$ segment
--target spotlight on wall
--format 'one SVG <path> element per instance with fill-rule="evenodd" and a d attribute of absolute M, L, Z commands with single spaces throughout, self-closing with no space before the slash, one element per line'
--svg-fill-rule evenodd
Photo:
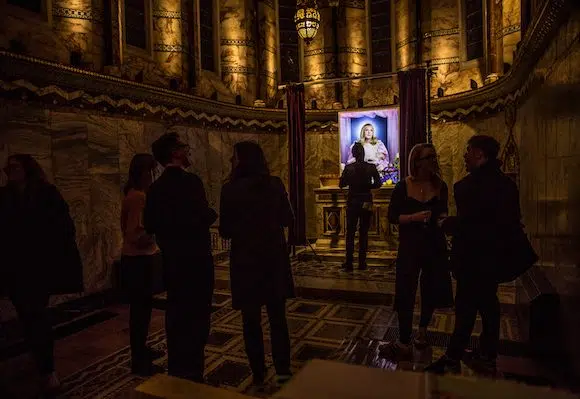
<path fill-rule="evenodd" d="M 78 67 L 82 65 L 82 53 L 79 51 L 78 51 L 75 50 L 70 52 L 70 64 L 73 66 Z"/>
<path fill-rule="evenodd" d="M 364 106 L 364 102 L 362 98 L 359 98 L 357 101 L 357 107 L 359 108 L 363 108 Z"/>
<path fill-rule="evenodd" d="M 445 93 L 444 94 L 444 89 L 441 87 L 437 89 L 437 96 L 439 97 L 443 97 Z"/>
<path fill-rule="evenodd" d="M 242 103 L 242 96 L 240 95 L 236 95 L 235 100 L 236 105 L 241 105 Z"/>
<path fill-rule="evenodd" d="M 319 109 L 318 108 L 317 104 L 317 100 L 313 99 L 311 102 L 311 108 L 315 110 Z"/>
<path fill-rule="evenodd" d="M 470 83 L 471 89 L 475 90 L 476 89 L 478 88 L 478 85 L 476 81 L 472 79 L 471 78 Z"/>

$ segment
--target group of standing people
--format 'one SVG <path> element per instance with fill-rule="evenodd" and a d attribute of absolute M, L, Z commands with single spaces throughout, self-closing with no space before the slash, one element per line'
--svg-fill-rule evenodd
<path fill-rule="evenodd" d="M 209 227 L 218 219 L 218 213 L 209 206 L 202 180 L 196 175 L 185 170 L 190 166 L 189 147 L 175 133 L 164 134 L 152 144 L 152 155 L 136 154 L 131 165 L 121 219 L 124 239 L 122 265 L 128 274 L 131 311 L 131 344 L 133 373 L 149 375 L 157 371 L 153 364 L 152 351 L 145 346 L 151 313 L 151 302 L 155 287 L 155 262 L 162 261 L 164 287 L 167 293 L 166 330 L 169 374 L 199 382 L 203 381 L 205 350 L 210 331 L 214 282 L 214 268 Z M 231 241 L 230 274 L 233 308 L 241 310 L 245 345 L 255 384 L 262 385 L 266 377 L 265 351 L 261 326 L 261 307 L 266 306 L 270 324 L 273 358 L 278 382 L 282 383 L 290 378 L 290 341 L 286 317 L 286 300 L 295 294 L 284 229 L 292 221 L 292 213 L 284 185 L 278 177 L 271 176 L 262 150 L 255 142 L 239 142 L 234 147 L 231 173 L 223 186 L 221 195 L 219 233 Z M 153 182 L 157 162 L 164 168 L 162 174 Z"/>
<path fill-rule="evenodd" d="M 399 245 L 396 266 L 395 299 L 394 307 L 398 314 L 399 340 L 382 346 L 380 352 L 382 356 L 398 360 L 412 356 L 412 346 L 423 347 L 428 344 L 427 331 L 435 309 L 455 307 L 455 327 L 445 355 L 427 367 L 425 371 L 437 373 L 461 372 L 460 362 L 468 345 L 478 311 L 482 318 L 482 333 L 480 337 L 480 352 L 474 356 L 480 372 L 495 375 L 500 331 L 500 306 L 497 294 L 499 283 L 511 281 L 538 260 L 523 230 L 517 185 L 501 171 L 501 163 L 498 159 L 499 143 L 490 136 L 478 135 L 469 139 L 464 159 L 468 175 L 454 185 L 454 195 L 458 216 L 448 216 L 448 187 L 441 178 L 437 155 L 433 144 L 418 144 L 410 151 L 407 177 L 399 182 L 393 190 L 388 213 L 389 223 L 399 226 Z M 350 187 L 347 202 L 346 261 L 344 268 L 352 270 L 355 231 L 358 223 L 359 233 L 359 268 L 366 268 L 366 252 L 372 205 L 371 188 L 377 188 L 375 167 L 364 162 L 364 148 L 354 145 L 352 151 L 357 162 L 347 166 L 341 178 L 340 187 Z M 418 285 L 421 299 L 419 327 L 412 344 L 413 316 Z M 457 281 L 456 294 L 453 298 L 452 275 Z M 448 251 L 446 235 L 452 236 L 451 252 Z"/>

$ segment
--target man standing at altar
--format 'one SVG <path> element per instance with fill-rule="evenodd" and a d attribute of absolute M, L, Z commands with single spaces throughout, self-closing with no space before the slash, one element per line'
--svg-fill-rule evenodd
<path fill-rule="evenodd" d="M 154 234 L 161 250 L 164 264 L 165 283 L 167 288 L 166 329 L 169 375 L 188 379 L 198 382 L 203 382 L 204 360 L 204 349 L 209 336 L 211 310 L 214 282 L 214 269 L 209 228 L 217 218 L 217 213 L 209 207 L 202 181 L 197 175 L 187 172 L 186 168 L 190 166 L 188 146 L 182 142 L 176 133 L 167 133 L 152 144 L 152 151 L 155 158 L 165 169 L 161 176 L 150 186 L 144 213 L 144 226 L 148 234 Z"/>
<path fill-rule="evenodd" d="M 346 261 L 343 265 L 343 268 L 348 271 L 353 271 L 354 245 L 354 240 L 356 232 L 357 223 L 359 228 L 359 252 L 358 265 L 360 270 L 367 269 L 366 261 L 368 242 L 368 234 L 372 213 L 372 196 L 371 189 L 378 188 L 381 186 L 381 179 L 379 174 L 375 165 L 365 162 L 365 151 L 363 146 L 359 141 L 352 146 L 352 155 L 355 159 L 355 163 L 347 164 L 340 178 L 340 188 L 348 187 L 347 205 L 346 214 L 347 221 L 346 232 Z"/>

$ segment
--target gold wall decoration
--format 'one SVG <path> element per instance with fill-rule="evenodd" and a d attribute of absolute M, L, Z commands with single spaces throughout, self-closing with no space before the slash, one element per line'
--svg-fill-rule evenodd
<path fill-rule="evenodd" d="M 167 77 L 176 78 L 180 81 L 183 79 L 183 55 L 185 51 L 183 44 L 183 32 L 182 28 L 183 22 L 181 0 L 153 0 L 153 9 L 152 13 L 153 21 L 153 50 L 154 58 L 160 70 L 164 72 Z"/>
<path fill-rule="evenodd" d="M 335 56 L 336 39 L 333 24 L 333 8 L 323 4 L 319 10 L 323 23 L 318 33 L 308 47 L 304 46 L 303 53 L 303 81 L 308 82 L 325 79 L 337 78 L 336 61 Z M 318 108 L 331 108 L 336 99 L 335 87 L 334 84 L 314 84 L 305 87 L 305 99 L 307 108 L 312 107 L 312 100 L 315 100 Z"/>
<path fill-rule="evenodd" d="M 276 9 L 273 1 L 269 0 L 260 0 L 258 4 L 258 9 L 260 44 L 260 94 L 257 96 L 267 102 L 276 96 L 277 92 L 277 76 L 278 72 L 277 63 L 278 54 L 277 31 L 278 26 Z"/>
<path fill-rule="evenodd" d="M 521 39 L 521 0 L 502 0 L 501 4 L 502 8 L 502 26 L 501 31 L 497 37 L 501 37 L 503 48 L 503 62 L 512 65 L 513 63 L 514 56 L 517 46 Z"/>
<path fill-rule="evenodd" d="M 254 17 L 253 2 L 242 0 L 220 0 L 220 33 L 221 55 L 221 70 L 223 83 L 236 95 L 240 95 L 244 104 L 252 105 L 256 97 L 256 58 L 254 28 Z"/>
<path fill-rule="evenodd" d="M 100 70 L 103 66 L 103 51 L 104 47 L 103 34 L 103 0 L 53 0 L 52 5 L 52 13 L 53 27 L 55 31 L 61 38 L 71 53 L 76 53 L 71 58 L 77 57 L 78 62 L 87 69 Z"/>
<path fill-rule="evenodd" d="M 340 12 L 338 32 L 338 60 L 339 76 L 344 77 L 353 77 L 364 76 L 369 73 L 367 51 L 367 29 L 369 25 L 367 21 L 367 17 L 365 1 L 344 1 L 340 3 Z M 342 97 L 344 106 L 353 107 L 357 106 L 357 100 L 362 97 L 363 87 L 363 82 L 359 80 L 353 80 L 342 84 Z"/>

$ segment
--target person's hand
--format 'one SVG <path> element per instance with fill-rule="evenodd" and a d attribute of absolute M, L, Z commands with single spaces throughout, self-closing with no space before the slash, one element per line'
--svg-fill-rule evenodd
<path fill-rule="evenodd" d="M 422 212 L 418 212 L 411 215 L 411 220 L 415 222 L 423 223 L 427 223 L 430 220 L 431 216 L 431 211 L 420 211 Z"/>

